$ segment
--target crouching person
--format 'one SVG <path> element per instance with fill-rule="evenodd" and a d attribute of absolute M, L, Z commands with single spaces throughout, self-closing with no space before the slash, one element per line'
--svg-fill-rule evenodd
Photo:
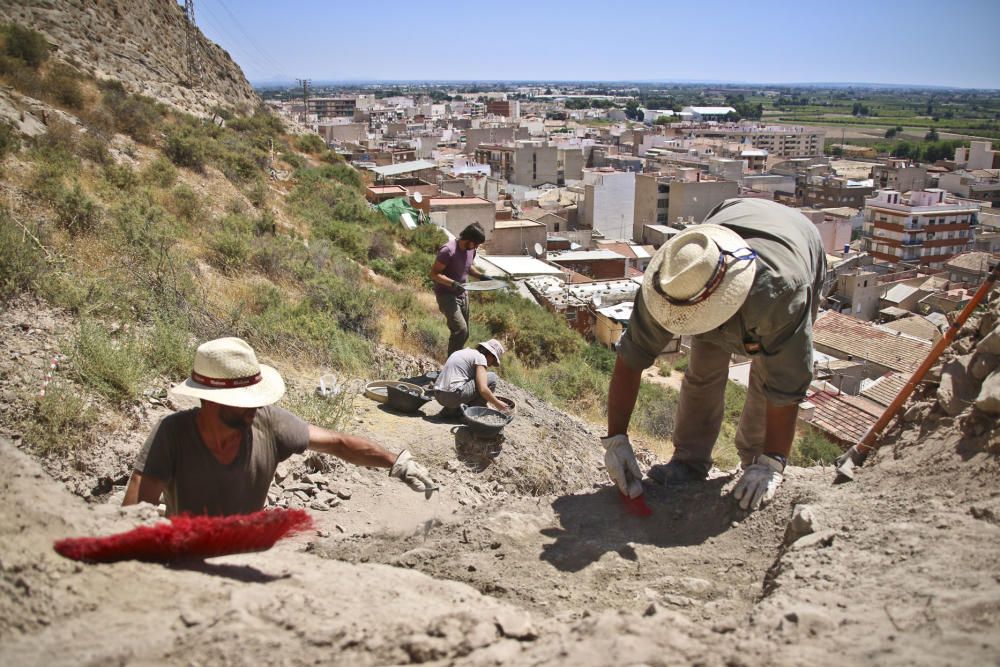
<path fill-rule="evenodd" d="M 458 416 L 461 405 L 492 407 L 505 413 L 509 411 L 509 406 L 501 401 L 493 394 L 498 378 L 496 374 L 487 370 L 490 367 L 498 367 L 504 351 L 503 345 L 496 338 L 480 343 L 474 348 L 465 348 L 452 353 L 445 364 L 434 386 L 434 397 L 444 408 L 441 414 L 445 416 Z"/>

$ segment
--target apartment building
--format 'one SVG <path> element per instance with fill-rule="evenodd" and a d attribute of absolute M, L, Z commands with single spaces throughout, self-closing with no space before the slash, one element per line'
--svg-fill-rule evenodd
<path fill-rule="evenodd" d="M 632 238 L 638 242 L 652 242 L 643 239 L 643 227 L 647 225 L 668 225 L 680 220 L 700 223 L 714 207 L 726 199 L 740 196 L 740 186 L 736 182 L 708 177 L 694 169 L 678 169 L 671 175 L 651 174 L 636 174 Z"/>
<path fill-rule="evenodd" d="M 475 163 L 489 165 L 492 176 L 511 182 L 513 174 L 515 150 L 513 146 L 494 144 L 481 144 L 474 150 Z"/>
<path fill-rule="evenodd" d="M 621 172 L 606 168 L 600 169 L 583 169 L 584 198 L 579 210 L 581 226 L 600 232 L 607 240 L 628 240 L 633 233 L 634 199 L 637 174 L 630 172 Z"/>
<path fill-rule="evenodd" d="M 971 248 L 973 237 L 973 226 L 977 221 L 980 205 L 959 201 L 948 201 L 944 190 L 935 188 L 912 192 L 908 200 L 895 190 L 880 190 L 874 198 L 865 200 L 863 231 L 865 249 L 878 259 L 897 263 L 902 262 L 940 268 L 953 257 Z"/>
<path fill-rule="evenodd" d="M 330 97 L 314 97 L 308 98 L 307 105 L 307 113 L 314 114 L 319 118 L 346 117 L 353 117 L 357 104 L 356 98 L 352 96 L 332 96 Z"/>
<path fill-rule="evenodd" d="M 500 116 L 517 120 L 520 116 L 520 108 L 518 100 L 489 100 L 486 104 L 486 112 L 490 115 Z"/>
<path fill-rule="evenodd" d="M 689 132 L 692 136 L 722 139 L 751 146 L 755 149 L 766 150 L 771 158 L 784 158 L 823 155 L 825 132 L 819 129 L 789 126 L 725 125 L 690 128 Z"/>
<path fill-rule="evenodd" d="M 887 189 L 902 192 L 925 189 L 929 185 L 926 166 L 919 165 L 903 159 L 889 159 L 880 164 L 873 165 L 871 173 L 873 184 L 876 189 Z"/>
<path fill-rule="evenodd" d="M 796 183 L 796 200 L 803 206 L 838 207 L 862 208 L 875 189 L 869 180 L 857 181 L 830 174 L 824 175 L 804 175 L 797 178 Z"/>
<path fill-rule="evenodd" d="M 969 171 L 959 171 L 939 175 L 938 186 L 943 189 L 962 198 L 988 202 L 995 208 L 1000 208 L 1000 169 L 978 169 Z"/>
<path fill-rule="evenodd" d="M 559 149 L 555 146 L 519 142 L 514 151 L 514 161 L 512 173 L 508 181 L 513 184 L 532 187 L 544 184 L 559 185 Z"/>

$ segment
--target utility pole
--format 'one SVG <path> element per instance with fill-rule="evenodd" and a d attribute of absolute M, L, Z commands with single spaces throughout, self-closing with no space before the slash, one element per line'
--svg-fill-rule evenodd
<path fill-rule="evenodd" d="M 295 79 L 302 86 L 303 102 L 303 123 L 308 122 L 308 102 L 309 88 L 311 85 L 311 79 Z"/>
<path fill-rule="evenodd" d="M 200 81 L 200 71 L 199 62 L 195 54 L 196 42 L 197 41 L 194 5 L 194 0 L 185 0 L 184 7 L 184 14 L 187 21 L 186 31 L 187 71 L 188 77 L 192 86 Z"/>

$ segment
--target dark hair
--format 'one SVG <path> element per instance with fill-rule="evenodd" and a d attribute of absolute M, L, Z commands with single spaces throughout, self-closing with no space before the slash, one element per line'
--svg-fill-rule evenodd
<path fill-rule="evenodd" d="M 479 243 L 484 243 L 486 240 L 486 236 L 482 227 L 478 223 L 474 223 L 467 226 L 459 235 L 459 239 Z"/>

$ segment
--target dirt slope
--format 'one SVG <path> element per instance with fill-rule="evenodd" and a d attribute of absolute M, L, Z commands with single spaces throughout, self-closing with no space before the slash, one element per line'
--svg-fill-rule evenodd
<path fill-rule="evenodd" d="M 119 509 L 114 488 L 162 406 L 139 411 L 110 430 L 96 452 L 71 462 L 46 460 L 44 468 L 5 439 L 0 450 L 0 655 L 3 664 L 142 662 L 174 664 L 331 663 L 338 664 L 696 664 L 717 665 L 888 664 L 990 664 L 1000 659 L 1000 567 L 993 556 L 1000 545 L 1000 490 L 997 486 L 1000 434 L 995 421 L 970 407 L 949 417 L 932 386 L 922 393 L 909 423 L 889 434 L 888 444 L 851 485 L 833 486 L 831 468 L 791 469 L 776 503 L 748 517 L 731 502 L 731 478 L 667 489 L 646 481 L 653 518 L 637 519 L 624 512 L 601 469 L 596 430 L 513 388 L 502 386 L 518 403 L 518 415 L 501 442 L 469 438 L 458 424 L 437 419 L 430 405 L 418 416 L 401 415 L 358 396 L 349 427 L 397 449 L 408 447 L 432 468 L 444 488 L 429 502 L 378 471 L 353 468 L 329 459 L 295 459 L 272 489 L 275 501 L 310 506 L 324 491 L 338 498 L 314 513 L 317 530 L 264 553 L 224 558 L 184 569 L 147 564 L 77 565 L 53 553 L 51 541 L 69 535 L 109 533 L 156 517 L 152 508 Z M 37 304 L 22 304 L 0 314 L 0 391 L 6 412 L 29 409 L 32 382 L 43 376 L 47 357 L 61 350 L 58 332 L 69 321 Z M 808 506 L 813 531 L 792 544 L 785 532 L 795 507 Z M 981 333 L 971 329 L 959 344 L 971 365 Z M 303 502 L 290 488 L 308 489 Z"/>

